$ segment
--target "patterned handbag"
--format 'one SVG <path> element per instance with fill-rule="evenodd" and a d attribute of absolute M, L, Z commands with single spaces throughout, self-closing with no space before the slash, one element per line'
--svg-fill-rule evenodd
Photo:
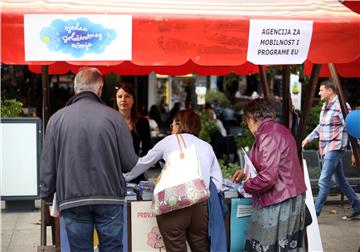
<path fill-rule="evenodd" d="M 154 190 L 153 201 L 153 209 L 155 214 L 158 215 L 187 207 L 206 200 L 210 197 L 210 192 L 200 174 L 200 165 L 194 144 L 188 148 L 182 136 L 175 133 L 179 146 L 179 149 L 169 154 Z M 184 148 L 182 148 L 179 138 L 181 138 Z"/>

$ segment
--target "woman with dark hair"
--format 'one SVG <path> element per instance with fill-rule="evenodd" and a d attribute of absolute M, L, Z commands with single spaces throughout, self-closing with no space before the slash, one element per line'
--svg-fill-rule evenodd
<path fill-rule="evenodd" d="M 176 134 L 185 141 L 186 146 L 194 145 L 196 150 L 200 165 L 200 174 L 208 188 L 211 182 L 215 184 L 217 190 L 220 191 L 222 184 L 222 175 L 220 167 L 212 148 L 209 144 L 197 137 L 201 129 L 200 117 L 193 111 L 188 110 L 178 112 L 175 116 L 171 124 L 172 134 L 166 137 L 155 145 L 146 156 L 142 157 L 131 171 L 125 175 L 125 179 L 129 180 L 142 173 L 154 164 L 161 159 L 167 160 L 170 154 L 179 150 L 179 147 Z M 192 251 L 210 251 L 209 247 L 208 230 L 208 203 L 205 201 L 188 207 L 156 216 L 157 222 L 165 245 L 166 251 L 186 251 L 186 240 Z"/>
<path fill-rule="evenodd" d="M 147 153 L 151 146 L 151 142 L 150 129 L 149 123 L 147 119 L 143 117 L 139 117 L 136 110 L 135 91 L 133 85 L 130 83 L 119 83 L 116 88 L 116 102 L 118 110 L 124 117 L 131 132 L 133 140 L 134 149 L 137 155 L 143 156 Z M 142 173 L 139 177 L 135 178 L 130 182 L 136 183 L 145 179 Z"/>
<path fill-rule="evenodd" d="M 244 179 L 244 188 L 247 193 L 252 194 L 252 200 L 254 208 L 252 215 L 245 247 L 245 251 L 297 251 L 303 246 L 302 242 L 304 237 L 305 192 L 306 188 L 297 152 L 296 142 L 290 131 L 283 125 L 275 122 L 275 112 L 270 103 L 263 99 L 255 99 L 247 104 L 244 109 L 244 120 L 251 132 L 255 137 L 255 142 L 250 151 L 250 158 L 254 165 L 257 171 L 257 175 L 253 178 L 245 177 L 242 170 L 237 171 L 233 177 L 234 182 L 239 182 Z"/>

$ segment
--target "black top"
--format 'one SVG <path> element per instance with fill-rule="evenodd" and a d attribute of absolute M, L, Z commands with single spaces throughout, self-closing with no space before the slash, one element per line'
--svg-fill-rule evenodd
<path fill-rule="evenodd" d="M 136 133 L 135 130 L 131 130 L 132 137 L 133 139 L 133 143 L 134 149 L 137 155 L 141 156 L 145 156 L 150 149 L 151 147 L 151 141 L 150 128 L 149 123 L 147 119 L 143 117 L 139 117 L 137 120 L 136 125 Z"/>
<path fill-rule="evenodd" d="M 151 141 L 150 128 L 149 123 L 147 119 L 143 117 L 139 117 L 137 120 L 136 125 L 136 132 L 133 130 L 131 130 L 131 134 L 132 136 L 134 149 L 136 154 L 140 156 L 145 156 L 150 149 L 151 147 Z M 142 180 L 145 180 L 143 173 L 136 178 L 128 182 L 134 183 L 138 183 Z"/>

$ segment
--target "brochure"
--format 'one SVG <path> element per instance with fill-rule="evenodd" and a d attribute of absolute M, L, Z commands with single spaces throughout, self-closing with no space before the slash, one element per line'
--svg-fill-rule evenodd
<path fill-rule="evenodd" d="M 251 160 L 244 149 L 242 147 L 243 156 L 245 161 L 244 170 L 245 178 L 253 178 L 257 176 L 257 172 L 256 169 Z"/>

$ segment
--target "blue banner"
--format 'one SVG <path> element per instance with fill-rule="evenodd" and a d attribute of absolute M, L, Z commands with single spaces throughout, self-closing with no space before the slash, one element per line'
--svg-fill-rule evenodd
<path fill-rule="evenodd" d="M 93 53 L 100 54 L 104 51 L 106 46 L 108 45 L 116 38 L 117 34 L 113 29 L 106 29 L 103 25 L 94 23 L 86 18 L 79 18 L 75 20 L 71 19 L 66 21 L 61 19 L 57 19 L 52 22 L 50 27 L 43 28 L 40 33 L 40 39 L 46 44 L 48 49 L 53 52 L 60 51 L 66 54 L 70 54 L 76 58 L 81 58 L 86 53 Z"/>
<path fill-rule="evenodd" d="M 250 222 L 251 216 L 252 211 L 251 198 L 233 198 L 231 201 L 230 224 L 230 252 L 240 252 L 244 251 L 245 243 L 247 237 L 248 231 L 248 226 Z"/>

